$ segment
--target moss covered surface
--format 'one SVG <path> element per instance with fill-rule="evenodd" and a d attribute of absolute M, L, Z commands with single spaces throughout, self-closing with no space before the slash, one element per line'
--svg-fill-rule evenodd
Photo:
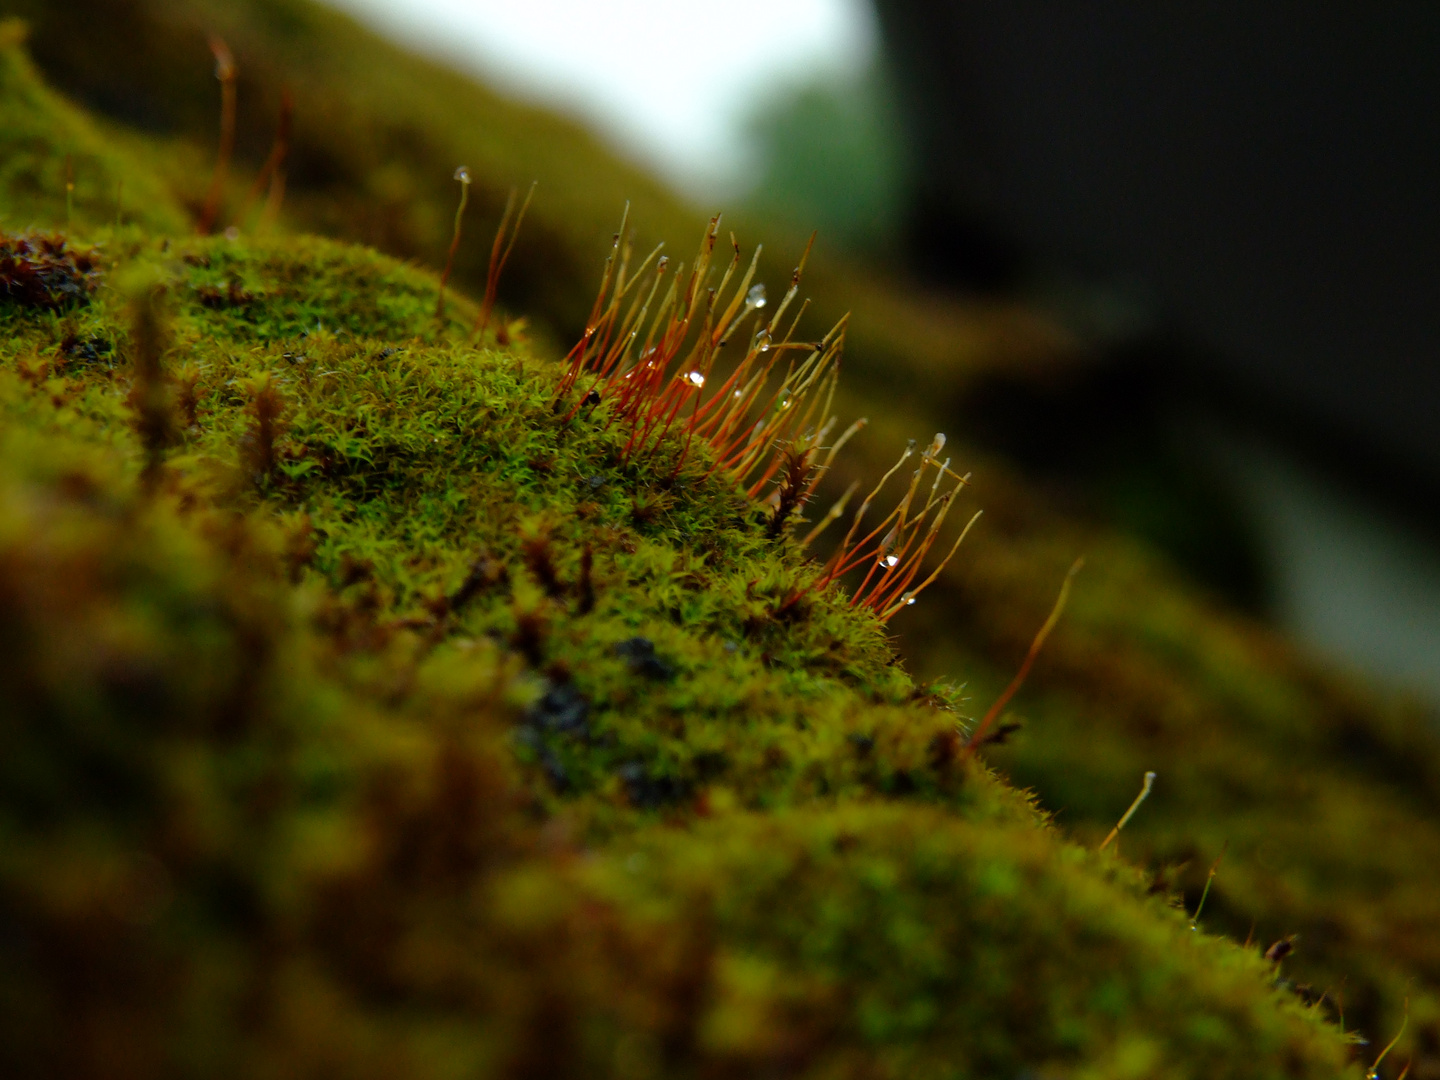
<path fill-rule="evenodd" d="M 138 339 L 114 290 L 62 316 L 8 305 L 4 376 L 6 684 L 16 687 L 3 799 L 8 936 L 6 1049 L 26 1068 L 97 1074 L 153 1070 L 435 1075 L 668 1075 L 771 1067 L 820 1075 L 982 1075 L 1027 1066 L 1110 1075 L 1207 1073 L 1337 1075 L 1346 1055 L 1340 1034 L 1274 982 L 1268 965 L 1223 940 L 1195 934 L 1134 869 L 1067 844 L 1022 795 L 954 756 L 956 717 L 943 699 L 919 696 L 872 617 L 852 614 L 835 588 L 781 620 L 772 613 L 803 558 L 790 539 L 766 540 L 764 513 L 696 459 L 667 484 L 680 440 L 627 467 L 600 413 L 568 427 L 551 407 L 558 368 L 528 356 L 436 340 L 427 279 L 377 256 L 323 242 L 156 241 L 110 235 L 110 277 L 166 281 L 175 306 L 168 351 L 181 429 L 156 479 L 143 480 L 145 452 L 135 427 Z M 115 361 L 67 361 L 70 338 L 112 342 Z M 217 272 L 243 281 L 236 310 L 208 300 Z M 316 295 L 345 332 L 306 332 Z M 266 396 L 282 400 L 268 447 L 258 424 Z"/>
<path fill-rule="evenodd" d="M 1383 1044 L 1402 1023 L 1407 997 L 1411 1019 L 1404 1044 L 1426 1076 L 1439 1068 L 1435 987 L 1440 976 L 1433 916 L 1439 843 L 1435 720 L 1422 705 L 1378 698 L 1305 657 L 1277 634 L 1226 612 L 1131 543 L 1011 505 L 993 488 L 983 492 L 993 532 L 978 537 L 970 561 L 955 569 L 956 597 L 987 630 L 964 630 L 928 653 L 927 662 L 976 672 L 974 691 L 982 701 L 1004 682 L 998 673 L 986 676 L 982 656 L 1021 655 L 1050 598 L 1032 577 L 1037 566 L 1061 573 L 1069 551 L 1087 552 L 1087 570 L 1014 718 L 1024 729 L 987 759 L 1016 782 L 1034 788 L 1074 835 L 1099 839 L 1143 768 L 1160 772 L 1158 790 L 1121 838 L 1125 850 L 1182 890 L 1193 911 L 1212 863 L 1223 854 L 1204 920 L 1234 935 L 1268 942 L 1296 933 L 1293 978 L 1339 997 L 1349 1018 Z M 1033 523 L 1015 534 L 1017 511 Z"/>
<path fill-rule="evenodd" d="M 49 244 L 53 257 L 93 259 L 103 283 L 60 306 L 7 300 L 0 386 L 5 681 L 12 689 L 0 824 L 3 831 L 5 1053 L 19 1074 L 682 1075 L 776 1070 L 815 1075 L 982 1075 L 1025 1067 L 1108 1076 L 1151 1072 L 1337 1075 L 1347 1052 L 1339 1032 L 1273 981 L 1268 965 L 1221 939 L 1198 935 L 1126 865 L 1066 844 L 1024 796 L 958 756 L 952 695 L 919 692 L 873 618 L 851 612 L 836 586 L 776 616 L 806 557 L 789 537 L 767 538 L 766 512 L 673 440 L 632 461 L 600 408 L 569 424 L 552 406 L 559 368 L 516 344 L 503 351 L 467 344 L 465 305 L 437 324 L 433 278 L 367 251 L 320 240 L 170 239 L 130 226 Z"/>
<path fill-rule="evenodd" d="M 112 230 L 78 214 L 80 250 L 98 246 L 102 282 L 89 304 L 56 313 L 6 306 L 1 380 L 10 680 L 26 689 L 12 738 L 27 749 L 7 779 L 7 1000 L 18 1004 L 6 1043 L 30 1071 L 473 1075 L 801 1073 L 815 1075 L 1333 1075 L 1343 1069 L 1343 1043 L 1249 951 L 1187 928 L 1160 881 L 1071 846 L 1020 793 L 945 752 L 967 700 L 904 675 L 881 628 L 823 594 L 795 621 L 770 615 L 805 557 L 792 540 L 766 541 L 758 507 L 693 464 L 669 481 L 675 446 L 628 465 L 599 418 L 563 426 L 549 407 L 557 375 L 544 346 L 478 351 L 465 342 L 473 312 L 463 300 L 436 326 L 433 277 L 361 249 L 313 239 L 193 240 L 161 221 Z M 1091 564 L 1020 708 L 1030 729 L 990 757 L 1040 793 L 1078 839 L 1098 838 L 1126 805 L 1144 768 L 1161 770 L 1161 787 L 1121 840 L 1152 866 L 1194 856 L 1175 881 L 1194 904 L 1210 857 L 1231 842 L 1203 923 L 1268 940 L 1301 932 L 1288 974 L 1345 993 L 1346 1011 L 1386 1041 L 1413 976 L 1409 1051 L 1424 1069 L 1435 973 L 1426 874 L 1434 872 L 1432 734 L 1315 673 L 1280 642 L 1196 598 L 1141 550 L 1045 512 L 998 468 L 987 469 L 988 528 L 900 629 L 921 671 L 959 674 L 982 705 L 1009 678 L 1075 552 Z M 156 278 L 167 286 L 172 437 L 158 482 L 142 480 L 128 294 Z M 182 213 L 184 149 L 132 134 L 112 159 L 139 191 L 153 168 L 172 182 L 156 213 Z M 875 463 L 932 417 L 896 401 L 857 450 Z M 22 89 L 3 104 L 41 133 L 76 112 L 43 89 Z M 542 324 L 565 326 L 568 310 L 541 290 L 519 295 Z M 0 199 L 6 224 L 57 224 L 56 211 L 15 213 L 24 185 Z M 557 218 L 536 244 L 587 245 Z M 857 299 L 904 322 L 882 289 Z M 960 351 L 997 339 L 960 326 Z"/>

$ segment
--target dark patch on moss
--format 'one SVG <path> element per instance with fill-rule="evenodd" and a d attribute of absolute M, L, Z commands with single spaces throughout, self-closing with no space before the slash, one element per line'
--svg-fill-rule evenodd
<path fill-rule="evenodd" d="M 637 636 L 618 643 L 614 647 L 615 654 L 624 658 L 631 671 L 653 681 L 666 682 L 673 680 L 678 673 L 674 664 L 657 654 L 654 643 L 646 638 Z"/>
<path fill-rule="evenodd" d="M 543 732 L 579 738 L 589 738 L 588 722 L 590 703 L 572 684 L 562 683 L 557 685 L 553 684 L 525 711 L 525 722 Z"/>
<path fill-rule="evenodd" d="M 100 335 L 92 335 L 82 338 L 72 333 L 66 336 L 60 344 L 60 354 L 68 360 L 83 364 L 93 364 L 108 363 L 114 355 L 114 343 Z"/>
<path fill-rule="evenodd" d="M 59 311 L 88 303 L 99 281 L 99 264 L 94 253 L 74 250 L 64 236 L 36 234 L 9 236 L 0 231 L 0 303 L 41 311 Z"/>
<path fill-rule="evenodd" d="M 616 774 L 623 782 L 628 800 L 634 808 L 644 811 L 656 810 L 682 802 L 691 795 L 691 785 L 680 778 L 661 772 L 656 772 L 640 762 L 630 762 L 620 766 Z"/>
<path fill-rule="evenodd" d="M 196 298 L 202 306 L 214 310 L 221 310 L 247 307 L 258 302 L 258 297 L 244 289 L 238 278 L 231 277 L 223 290 L 211 285 L 201 285 L 196 287 L 195 292 Z"/>

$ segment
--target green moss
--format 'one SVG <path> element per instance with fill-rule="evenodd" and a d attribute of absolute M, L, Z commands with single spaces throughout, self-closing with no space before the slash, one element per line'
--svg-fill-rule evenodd
<path fill-rule="evenodd" d="M 876 624 L 829 591 L 789 621 L 773 618 L 780 583 L 804 571 L 792 540 L 767 541 L 763 514 L 697 459 L 666 486 L 679 441 L 627 466 L 601 416 L 567 426 L 551 406 L 558 369 L 524 354 L 425 341 L 434 316 L 417 298 L 406 339 L 323 332 L 272 342 L 269 327 L 298 327 L 285 286 L 306 254 L 320 295 L 378 295 L 405 273 L 383 259 L 319 244 L 287 249 L 212 243 L 133 246 L 108 275 L 168 274 L 175 308 L 168 362 L 189 364 L 195 416 L 151 497 L 138 479 L 145 452 L 129 427 L 125 366 L 56 364 L 56 318 L 11 308 L 0 396 L 8 431 L 5 567 L 9 682 L 19 686 L 4 804 L 6 899 L 29 946 L 7 966 L 5 993 L 25 1022 L 4 1040 L 17 1063 L 85 1072 L 114 1038 L 133 1067 L 244 1075 L 304 1059 L 325 1072 L 618 1072 L 779 1066 L 975 1074 L 1023 1063 L 1123 1074 L 1111 1059 L 1142 1029 L 1154 1061 L 1191 1058 L 1191 1019 L 1172 1029 L 1175 989 L 1259 1062 L 1286 1052 L 1306 1075 L 1334 1075 L 1345 1055 L 1337 1033 L 1282 996 L 1234 946 L 1195 947 L 1184 924 L 1136 887 L 1132 873 L 1067 848 L 1021 795 L 938 751 L 956 728 L 953 713 L 921 704 Z M 121 298 L 111 289 L 78 314 L 76 332 L 129 352 Z M 256 471 L 257 400 L 278 388 L 283 404 L 271 472 Z M 198 301 L 218 267 L 241 278 L 252 318 Z M 1115 989 L 1086 989 L 1094 958 L 1076 945 L 1094 937 Z M 78 1006 L 64 1000 L 63 971 L 100 984 Z M 1040 975 L 1041 1002 L 1014 1013 L 1014 986 Z M 1238 971 L 1219 991 L 1208 985 L 1213 947 Z M 585 549 L 593 553 L 591 610 L 575 587 Z M 244 1000 L 257 1000 L 263 1020 L 237 1027 Z M 648 520 L 634 509 L 640 496 L 663 500 Z M 1158 976 L 1139 942 L 1169 958 Z"/>
<path fill-rule="evenodd" d="M 808 566 L 794 539 L 767 540 L 761 508 L 667 441 L 650 458 L 627 462 L 601 408 L 568 425 L 551 407 L 558 371 L 543 345 L 474 348 L 466 338 L 474 309 L 461 300 L 437 323 L 434 277 L 372 252 L 322 240 L 193 240 L 125 227 L 81 234 L 76 246 L 100 245 L 102 284 L 89 304 L 58 312 L 0 307 L 0 657 L 14 696 L 0 798 L 3 1052 L 26 1074 L 659 1075 L 785 1072 L 813 1075 L 1336 1075 L 1345 1072 L 1345 1040 L 1249 950 L 1190 928 L 1138 871 L 1068 841 L 1022 793 L 955 755 L 958 695 L 915 685 L 878 624 L 831 589 L 785 620 L 776 602 Z M 1074 548 L 1090 546 L 1104 596 L 1080 592 L 1037 677 L 1051 742 L 1022 741 L 1009 760 L 1086 839 L 1128 803 L 1142 766 L 1162 769 L 1162 787 L 1123 836 L 1126 847 L 1224 833 L 1246 813 L 1278 827 L 1298 788 L 1277 782 L 1277 753 L 1303 746 L 1337 826 L 1328 865 L 1293 817 L 1284 888 L 1224 867 L 1206 921 L 1329 916 L 1360 851 L 1372 850 L 1377 889 L 1423 844 L 1425 738 L 1380 725 L 1363 704 L 1315 729 L 1316 704 L 1337 699 L 1279 647 L 1200 605 L 1137 554 L 989 489 L 1001 526 L 917 613 L 966 603 L 966 675 L 983 701 L 1022 653 Z M 141 482 L 146 453 L 132 423 L 131 281 L 164 281 L 170 310 L 166 365 L 178 432 L 158 479 Z M 1347 729 L 1373 740 L 1375 763 L 1336 763 L 1335 742 Z M 1380 799 L 1374 783 L 1410 747 L 1405 793 Z M 1387 943 L 1363 977 L 1388 988 L 1403 970 Z M 1387 909 L 1362 894 L 1353 925 Z"/>
<path fill-rule="evenodd" d="M 954 724 L 953 717 L 857 712 L 869 703 L 900 705 L 916 694 L 875 622 L 853 617 L 836 587 L 780 618 L 773 613 L 788 589 L 806 573 L 793 541 L 765 539 L 765 514 L 697 456 L 675 474 L 681 443 L 668 444 L 641 462 L 624 461 L 624 433 L 607 425 L 603 409 L 567 425 L 553 407 L 557 375 L 551 363 L 455 344 L 434 344 L 433 280 L 372 255 L 320 241 L 280 241 L 255 245 L 217 240 L 133 247 L 132 259 L 109 266 L 110 277 L 165 275 L 175 301 L 170 354 L 187 366 L 190 424 L 176 453 L 175 482 L 188 475 L 237 506 L 266 508 L 304 526 L 312 572 L 374 624 L 409 623 L 466 641 L 535 639 L 526 648 L 537 672 L 530 692 L 574 694 L 588 715 L 557 733 L 539 704 L 522 751 L 560 791 L 657 804 L 687 801 L 707 782 L 725 784 L 751 804 L 897 782 L 897 773 L 924 769 L 929 741 Z M 11 383 L 10 415 L 78 437 L 112 442 L 128 423 L 123 368 L 69 361 L 64 340 L 115 342 L 120 357 L 128 334 L 123 298 L 111 289 L 75 316 L 60 342 L 56 321 L 12 309 L 9 348 L 65 407 L 37 417 L 32 389 L 21 379 Z M 274 467 L 262 476 L 254 471 L 255 386 L 278 393 L 283 433 L 268 452 Z M 907 766 L 857 755 L 852 737 L 883 740 Z M 463 603 L 447 604 L 479 562 L 486 583 Z M 581 605 L 579 564 L 589 551 L 593 599 Z M 657 656 L 625 655 L 625 642 L 649 641 Z"/>
<path fill-rule="evenodd" d="M 1288 1053 L 1298 1065 L 1312 1052 L 1291 1020 L 1310 1015 L 1304 1007 L 1275 991 L 1275 1010 L 1253 1011 L 1249 1001 L 1264 964 L 1221 939 L 1190 933 L 1182 916 L 1158 898 L 1147 898 L 1139 875 L 1104 858 L 1056 843 L 1056 835 L 1021 823 L 979 825 L 919 808 L 852 806 L 832 810 L 717 819 L 690 833 L 655 835 L 597 873 L 630 911 L 686 913 L 716 897 L 717 934 L 727 947 L 719 958 L 719 998 L 699 1037 L 717 1052 L 742 1059 L 793 1038 L 794 1016 L 811 1024 L 808 1041 L 791 1049 L 820 1075 L 843 1071 L 855 1057 L 874 1054 L 884 1075 L 1010 1075 L 1027 1068 L 1039 1075 L 1152 1076 L 1271 1075 Z M 837 1030 L 826 1025 L 836 994 L 850 997 L 851 1022 Z M 1234 1051 L 1242 1045 L 1257 1051 L 1249 1063 Z M 1319 1067 L 1321 1072 L 1343 1068 L 1339 1056 Z M 1168 1001 L 1164 1012 L 1150 1013 L 1149 1002 Z"/>

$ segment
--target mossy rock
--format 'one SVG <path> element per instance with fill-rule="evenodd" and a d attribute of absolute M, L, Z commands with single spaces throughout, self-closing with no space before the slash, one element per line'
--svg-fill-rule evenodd
<path fill-rule="evenodd" d="M 1339 1030 L 1275 981 L 1272 967 L 1228 941 L 1196 932 L 1135 869 L 1067 842 L 1024 796 L 960 754 L 953 700 L 920 690 L 899 666 L 881 625 L 831 585 L 779 619 L 776 600 L 805 569 L 807 554 L 698 450 L 674 436 L 634 459 L 598 409 L 572 421 L 554 407 L 560 368 L 524 345 L 474 347 L 464 302 L 435 317 L 436 279 L 366 250 L 315 239 L 185 240 L 126 226 L 90 234 L 101 284 L 54 310 L 12 299 L 2 308 L 0 626 L 10 703 L 3 785 L 4 1051 L 12 1075 L 692 1075 L 773 1071 L 809 1075 L 986 1075 L 1020 1069 L 1096 1075 L 1343 1075 L 1349 1046 Z M 86 241 L 49 241 L 57 259 Z"/>
<path fill-rule="evenodd" d="M 16 839 L 5 890 L 17 932 L 5 999 L 26 1005 L 6 1042 L 31 1070 L 95 1074 L 333 1072 L 438 1075 L 769 1071 L 817 1074 L 1328 1075 L 1344 1071 L 1346 1044 L 1250 950 L 1187 928 L 1166 891 L 1178 883 L 1192 912 L 1211 857 L 1232 840 L 1202 923 L 1268 941 L 1300 930 L 1294 979 L 1344 987 L 1346 1013 L 1387 1042 L 1410 984 L 1418 1075 L 1434 1016 L 1424 873 L 1437 864 L 1427 791 L 1439 753 L 1417 713 L 1391 712 L 1315 671 L 1286 645 L 1197 597 L 1142 549 L 1051 514 L 996 462 L 979 485 L 992 521 L 898 630 L 920 671 L 963 677 L 982 706 L 1012 674 L 1076 552 L 1091 564 L 1019 707 L 1031 724 L 1015 745 L 990 751 L 1093 848 L 1152 767 L 1162 783 L 1121 839 L 1132 859 L 1193 862 L 1174 882 L 1080 850 L 1022 796 L 976 765 L 946 766 L 942 748 L 971 700 L 906 676 L 882 628 L 825 594 L 797 625 L 763 617 L 807 559 L 792 539 L 766 541 L 756 506 L 716 477 L 670 476 L 674 445 L 644 467 L 618 462 L 607 431 L 557 422 L 549 334 L 503 351 L 468 345 L 473 307 L 458 298 L 437 324 L 434 276 L 357 247 L 298 237 L 194 240 L 166 220 L 106 229 L 107 213 L 76 214 L 81 250 L 99 243 L 103 280 L 89 304 L 58 312 L 4 310 L 3 390 L 11 582 L 79 582 L 74 589 L 15 589 L 15 676 L 31 688 L 14 732 L 29 778 L 5 814 Z M 127 273 L 168 284 L 176 444 L 147 496 L 132 407 Z M 192 146 L 130 131 L 111 140 L 114 175 L 138 191 L 164 177 L 156 213 L 180 215 L 206 181 Z M 515 311 L 562 330 L 583 301 L 561 265 L 508 295 Z M 932 418 L 913 402 L 885 405 L 857 457 L 870 470 Z M 42 133 L 84 118 L 46 90 L 8 91 L 3 108 Z M 614 226 L 579 214 L 536 231 L 579 256 Z M 63 185 L 41 215 L 0 194 L 7 224 L 63 225 Z M 283 431 L 267 449 L 254 403 L 277 392 Z M 879 285 L 855 300 L 900 321 L 912 308 Z M 941 319 L 973 358 L 1003 336 Z M 429 199 L 442 229 L 453 153 L 421 154 L 446 161 Z M 191 819 L 203 825 L 202 857 L 165 846 Z M 137 691 L 104 665 L 113 656 L 145 678 Z M 991 879 L 1021 882 L 1007 903 L 985 891 Z M 586 550 L 595 607 L 581 612 Z M 124 797 L 90 801 L 97 777 Z"/>
<path fill-rule="evenodd" d="M 782 622 L 763 586 L 799 572 L 804 556 L 790 539 L 767 539 L 763 512 L 696 458 L 669 483 L 679 438 L 645 464 L 617 465 L 620 435 L 595 419 L 570 425 L 552 408 L 558 368 L 524 354 L 438 341 L 427 297 L 404 295 L 412 273 L 380 257 L 318 241 L 248 246 L 222 241 L 136 244 L 107 273 L 165 275 L 176 302 L 169 357 L 199 372 L 183 388 L 192 420 L 147 488 L 123 363 L 65 364 L 54 317 L 10 306 L 4 376 L 7 684 L 15 688 L 4 790 L 6 853 L 8 1051 L 25 1071 L 472 1075 L 634 1075 L 779 1068 L 810 1074 L 982 1075 L 1024 1067 L 1121 1076 L 1139 1072 L 1340 1075 L 1346 1040 L 1238 946 L 1196 932 L 1136 870 L 1068 844 L 1021 795 L 952 753 L 957 719 L 943 702 L 920 703 L 873 617 L 852 612 L 834 587 Z M 319 296 L 355 291 L 354 321 L 337 301 L 331 316 L 347 333 L 299 336 L 285 287 L 305 264 Z M 135 356 L 119 297 L 105 293 L 69 315 L 75 335 Z M 220 263 L 245 280 L 247 319 L 194 300 Z M 260 471 L 255 401 L 282 385 L 285 433 Z M 635 500 L 663 490 L 663 510 L 639 516 Z M 576 564 L 593 552 L 588 602 Z M 408 301 L 414 335 L 391 336 Z"/>

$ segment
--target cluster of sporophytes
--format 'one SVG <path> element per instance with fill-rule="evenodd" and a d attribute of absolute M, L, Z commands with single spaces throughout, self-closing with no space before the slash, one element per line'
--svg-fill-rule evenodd
<path fill-rule="evenodd" d="M 804 555 L 800 502 L 816 467 L 791 445 L 765 486 L 743 485 L 679 409 L 671 431 L 640 440 L 608 385 L 559 393 L 568 370 L 523 343 L 472 345 L 478 307 L 454 300 L 436 320 L 437 279 L 362 250 L 310 239 L 195 239 L 128 228 L 92 231 L 65 249 L 93 254 L 101 288 L 58 311 L 6 303 L 0 367 L 3 496 L 0 601 L 6 685 L 16 687 L 0 796 L 3 1052 L 20 1074 L 795 1075 L 1341 1075 L 1346 1041 L 1284 986 L 1278 964 L 1192 927 L 1150 877 L 1072 843 L 965 751 L 955 690 L 917 686 L 898 666 L 882 625 Z M 852 548 L 879 577 L 925 542 L 930 525 L 886 536 L 927 500 L 919 480 L 880 534 Z M 657 387 L 672 409 L 692 371 L 684 353 Z"/>
<path fill-rule="evenodd" d="M 585 408 L 601 406 L 606 426 L 617 423 L 627 434 L 623 459 L 651 457 L 675 431 L 684 444 L 669 477 L 675 479 L 697 439 L 714 459 L 704 475 L 727 474 L 754 499 L 769 489 L 767 536 L 775 540 L 813 497 L 840 450 L 869 422 L 862 417 L 835 437 L 839 417 L 831 414 L 843 351 L 845 319 L 817 342 L 794 338 L 809 302 L 802 303 L 787 326 L 783 320 L 799 294 L 808 247 L 773 315 L 760 317 L 767 303 L 765 285 L 753 282 L 762 249 L 757 248 L 746 272 L 726 295 L 743 257 L 732 232 L 733 259 L 713 287 L 710 271 L 721 218 L 712 218 L 693 264 L 678 267 L 652 316 L 670 262 L 657 246 L 632 274 L 633 238 L 626 235 L 627 207 L 583 334 L 568 356 L 555 401 L 573 398 L 565 419 L 572 422 Z M 822 590 L 853 568 L 868 568 L 849 603 L 873 609 L 883 621 L 911 605 L 952 559 L 968 528 L 922 581 L 915 581 L 956 497 L 967 482 L 939 459 L 947 436 L 936 434 L 896 507 L 877 524 L 864 522 L 868 511 L 887 483 L 914 454 L 914 440 L 859 506 L 841 543 L 820 573 L 805 585 L 792 588 L 775 612 L 782 616 L 814 590 Z M 860 484 L 854 482 L 801 541 L 807 545 L 840 517 Z M 757 316 L 739 360 L 725 365 L 722 352 L 754 312 Z M 922 505 L 915 505 L 930 468 L 936 470 Z"/>

